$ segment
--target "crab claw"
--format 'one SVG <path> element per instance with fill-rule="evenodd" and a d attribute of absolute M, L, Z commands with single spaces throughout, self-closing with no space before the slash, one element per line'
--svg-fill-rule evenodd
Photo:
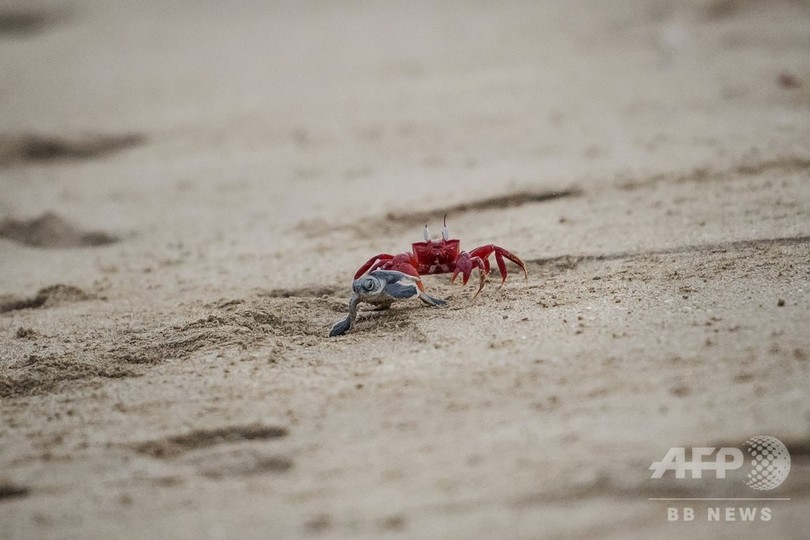
<path fill-rule="evenodd" d="M 466 285 L 474 268 L 478 268 L 479 278 L 479 287 L 474 296 L 476 298 L 484 286 L 488 272 L 488 264 L 485 259 L 466 252 L 461 252 L 458 257 L 451 279 L 451 283 L 454 283 L 457 276 L 460 272 L 462 275 L 462 285 Z"/>
<path fill-rule="evenodd" d="M 497 266 L 502 279 L 501 287 L 506 280 L 508 273 L 504 257 L 517 265 L 523 270 L 525 279 L 528 279 L 528 273 L 524 262 L 517 256 L 505 249 L 495 245 L 491 244 L 486 246 L 482 246 L 474 249 L 469 253 L 473 257 L 479 257 L 488 263 L 485 266 L 490 267 L 487 260 L 490 255 L 494 253 Z"/>
<path fill-rule="evenodd" d="M 472 271 L 472 264 L 467 253 L 466 252 L 462 252 L 456 262 L 455 268 L 451 277 L 451 283 L 455 283 L 455 280 L 460 272 L 462 275 L 462 285 L 466 285 L 467 282 Z"/>

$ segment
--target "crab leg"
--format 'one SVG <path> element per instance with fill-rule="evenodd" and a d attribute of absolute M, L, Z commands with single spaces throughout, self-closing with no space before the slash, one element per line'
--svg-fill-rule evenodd
<path fill-rule="evenodd" d="M 523 270 L 525 278 L 528 279 L 527 270 L 523 261 L 517 256 L 502 247 L 491 244 L 486 246 L 482 246 L 474 249 L 470 252 L 470 257 L 480 257 L 486 261 L 491 254 L 494 253 L 499 272 L 502 278 L 501 286 L 505 281 L 508 273 L 504 258 L 509 260 L 517 265 Z"/>
<path fill-rule="evenodd" d="M 375 270 L 384 264 L 392 259 L 394 259 L 394 255 L 383 253 L 384 254 L 379 254 L 371 258 L 358 269 L 354 276 L 354 280 L 358 278 L 367 272 Z"/>

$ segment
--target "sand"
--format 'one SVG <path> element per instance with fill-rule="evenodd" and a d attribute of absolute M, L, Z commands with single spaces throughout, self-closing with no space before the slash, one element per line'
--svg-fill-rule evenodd
<path fill-rule="evenodd" d="M 314 3 L 13 0 L 0 10 L 0 536 L 6 538 L 330 538 L 396 536 L 411 538 L 801 538 L 810 527 L 810 249 L 810 5 L 799 1 L 444 3 Z M 329 339 L 329 327 L 345 316 L 353 272 L 373 254 L 406 251 L 427 223 L 437 236 L 446 212 L 450 234 L 467 249 L 495 242 L 527 262 L 528 280 L 513 265 L 502 289 L 494 275 L 478 298 L 443 275 L 424 278 L 429 293 L 449 301 L 448 308 L 432 309 L 413 299 L 381 312 L 362 312 L 353 332 Z M 754 434 L 778 437 L 790 450 L 793 465 L 785 483 L 768 493 L 751 490 L 740 479 L 650 479 L 649 466 L 674 446 L 739 447 Z M 707 522 L 710 506 L 770 508 L 771 520 Z M 790 499 L 778 501 L 649 501 L 656 497 L 760 497 Z M 669 522 L 667 508 L 695 507 L 696 520 Z"/>

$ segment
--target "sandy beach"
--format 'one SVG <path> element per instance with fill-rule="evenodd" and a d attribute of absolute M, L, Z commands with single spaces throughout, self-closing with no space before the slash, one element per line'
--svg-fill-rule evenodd
<path fill-rule="evenodd" d="M 0 538 L 71 538 L 805 538 L 810 527 L 810 3 L 796 0 L 729 0 L 589 2 L 350 2 L 6 0 L 0 14 Z M 428 225 L 437 238 L 445 215 L 450 235 L 467 250 L 490 243 L 505 247 L 526 261 L 528 279 L 512 263 L 503 288 L 496 270 L 475 299 L 475 277 L 465 288 L 445 274 L 423 278 L 428 293 L 448 301 L 444 309 L 405 299 L 386 311 L 362 310 L 351 333 L 330 339 L 329 328 L 346 315 L 354 272 L 374 254 L 407 252 Z M 744 484 L 744 466 L 723 478 L 651 478 L 650 466 L 674 447 L 740 448 L 758 434 L 778 438 L 790 452 L 790 474 L 777 488 L 760 492 Z M 722 508 L 723 520 L 708 519 L 710 508 Z"/>

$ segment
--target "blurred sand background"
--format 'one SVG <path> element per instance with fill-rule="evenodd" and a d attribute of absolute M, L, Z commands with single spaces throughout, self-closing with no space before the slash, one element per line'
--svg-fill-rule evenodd
<path fill-rule="evenodd" d="M 810 4 L 800 1 L 449 2 L 345 3 L 162 1 L 5 0 L 0 6 L 0 532 L 3 538 L 265 538 L 269 537 L 554 538 L 802 538 L 810 528 L 810 294 Z M 371 254 L 405 251 L 427 222 L 437 234 L 446 211 L 451 234 L 467 248 L 496 242 L 528 261 L 529 281 L 514 273 L 500 291 L 493 279 L 477 300 L 442 275 L 425 279 L 430 292 L 451 302 L 445 310 L 404 302 L 388 312 L 362 314 L 354 333 L 327 339 L 329 326 L 343 317 L 352 274 Z M 794 458 L 792 470 L 768 523 L 667 523 L 664 497 L 760 496 L 738 482 L 650 480 L 648 467 L 673 446 L 737 445 L 759 433 L 785 440 Z"/>

